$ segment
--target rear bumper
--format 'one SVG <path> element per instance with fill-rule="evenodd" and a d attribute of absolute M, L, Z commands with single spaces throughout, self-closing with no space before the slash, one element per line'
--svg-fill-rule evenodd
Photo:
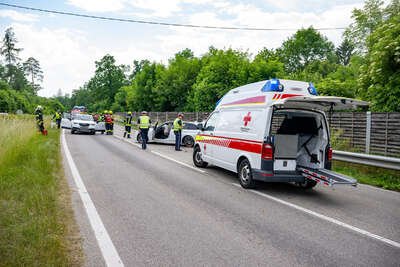
<path fill-rule="evenodd" d="M 269 182 L 304 182 L 305 178 L 300 174 L 296 171 L 292 172 L 278 172 L 280 173 L 274 172 L 270 172 L 257 169 L 252 169 L 253 179 L 258 181 Z"/>

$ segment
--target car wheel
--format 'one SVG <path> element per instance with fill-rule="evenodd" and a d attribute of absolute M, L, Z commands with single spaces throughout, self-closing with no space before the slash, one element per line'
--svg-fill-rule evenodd
<path fill-rule="evenodd" d="M 137 135 L 137 141 L 138 143 L 142 143 L 142 137 L 140 133 Z"/>
<path fill-rule="evenodd" d="M 95 135 L 95 131 L 93 131 L 89 134 L 94 135 Z"/>
<path fill-rule="evenodd" d="M 256 187 L 257 183 L 253 178 L 252 173 L 250 162 L 249 163 L 248 159 L 243 159 L 240 163 L 238 169 L 238 175 L 239 181 L 242 187 L 247 189 Z"/>
<path fill-rule="evenodd" d="M 298 186 L 304 189 L 310 189 L 316 186 L 318 182 L 308 179 L 306 177 L 304 182 L 300 182 L 296 183 Z"/>
<path fill-rule="evenodd" d="M 207 167 L 208 163 L 204 161 L 203 161 L 202 157 L 202 153 L 199 147 L 197 145 L 194 149 L 193 154 L 193 161 L 194 165 L 198 167 L 203 168 Z"/>
<path fill-rule="evenodd" d="M 192 136 L 185 136 L 182 141 L 183 145 L 187 147 L 193 147 L 194 144 L 194 140 Z"/>
<path fill-rule="evenodd" d="M 71 130 L 71 134 L 75 134 L 75 130 Z"/>

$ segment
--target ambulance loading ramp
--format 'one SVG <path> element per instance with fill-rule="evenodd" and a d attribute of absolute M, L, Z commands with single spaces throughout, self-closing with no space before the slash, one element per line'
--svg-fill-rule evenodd
<path fill-rule="evenodd" d="M 334 172 L 329 170 L 323 169 L 318 169 L 318 170 L 302 167 L 298 167 L 297 169 L 301 172 L 302 176 L 306 178 L 328 186 L 341 185 L 348 185 L 357 186 L 357 180 L 354 179 L 350 177 L 340 174 Z"/>

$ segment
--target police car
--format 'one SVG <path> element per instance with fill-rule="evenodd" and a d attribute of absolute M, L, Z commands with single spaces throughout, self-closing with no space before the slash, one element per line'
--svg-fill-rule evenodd
<path fill-rule="evenodd" d="M 167 121 L 158 126 L 158 122 L 154 127 L 149 128 L 148 138 L 148 142 L 152 142 L 168 144 L 175 144 L 175 135 L 173 131 L 173 121 Z M 183 121 L 182 138 L 182 145 L 189 147 L 193 147 L 194 143 L 195 137 L 199 131 L 199 128 L 197 124 L 193 122 L 187 122 Z M 140 144 L 142 141 L 142 137 L 138 131 L 136 139 Z"/>
<path fill-rule="evenodd" d="M 209 163 L 237 173 L 240 184 L 245 188 L 255 188 L 258 181 L 271 182 L 293 182 L 304 188 L 312 188 L 318 183 L 331 186 L 342 184 L 357 185 L 357 180 L 330 171 L 332 156 L 328 123 L 325 112 L 332 112 L 336 110 L 348 110 L 359 107 L 367 107 L 368 103 L 363 101 L 341 97 L 317 96 L 317 92 L 312 83 L 288 80 L 271 79 L 242 86 L 231 90 L 223 96 L 196 137 L 193 153 L 193 162 L 198 167 L 206 167 Z"/>

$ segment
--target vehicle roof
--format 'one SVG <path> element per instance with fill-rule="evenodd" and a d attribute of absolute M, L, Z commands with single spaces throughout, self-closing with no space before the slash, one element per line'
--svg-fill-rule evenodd
<path fill-rule="evenodd" d="M 279 79 L 279 83 L 283 85 L 283 91 L 262 91 L 263 87 L 271 80 L 266 80 L 245 85 L 235 88 L 226 93 L 223 97 L 218 103 L 216 109 L 231 107 L 250 106 L 269 106 L 273 104 L 276 100 L 296 96 L 313 96 L 308 90 L 310 83 L 302 81 L 287 80 L 283 79 Z"/>

